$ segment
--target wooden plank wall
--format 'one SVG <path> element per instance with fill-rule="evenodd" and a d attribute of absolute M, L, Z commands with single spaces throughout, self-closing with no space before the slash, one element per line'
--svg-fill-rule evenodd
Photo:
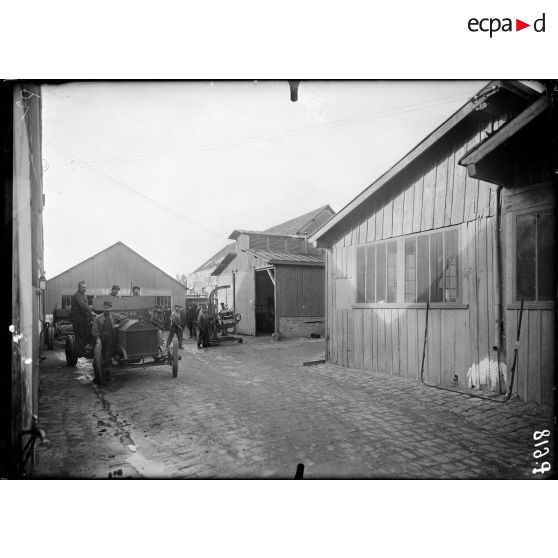
<path fill-rule="evenodd" d="M 421 365 L 425 328 L 425 308 L 409 308 L 405 309 L 393 308 L 357 308 L 353 310 L 337 310 L 332 324 L 331 353 L 331 361 L 337 364 L 364 370 L 415 379 L 419 379 Z M 454 375 L 458 375 L 460 384 L 465 385 L 469 366 L 467 356 L 462 349 L 468 338 L 468 311 L 463 309 L 444 310 L 431 308 L 429 316 L 429 327 L 424 379 L 429 383 L 442 384 L 453 383 Z"/>
<path fill-rule="evenodd" d="M 277 315 L 281 317 L 293 316 L 324 316 L 325 312 L 324 304 L 325 272 L 324 267 L 280 265 L 275 267 Z"/>
<path fill-rule="evenodd" d="M 513 389 L 513 393 L 519 396 L 522 400 L 534 401 L 544 405 L 552 405 L 552 392 L 555 361 L 555 310 L 550 303 L 545 303 L 537 307 L 531 303 L 524 310 L 522 321 L 517 364 Z M 556 208 L 556 184 L 545 182 L 514 188 L 504 188 L 502 206 L 503 216 L 503 233 L 501 237 L 505 252 L 504 257 L 506 264 L 504 268 L 506 276 L 505 289 L 505 333 L 507 376 L 509 382 L 512 366 L 520 311 L 513 298 L 513 271 L 512 262 L 515 257 L 513 246 L 513 221 L 517 213 L 528 211 L 546 210 Z"/>
<path fill-rule="evenodd" d="M 554 365 L 555 324 L 554 309 L 525 309 L 523 314 L 517 364 L 513 389 L 513 393 L 526 401 L 534 401 L 544 405 L 553 405 L 552 396 Z M 506 330 L 508 377 L 510 377 L 513 359 L 520 310 L 506 310 Z"/>
<path fill-rule="evenodd" d="M 508 374 L 499 374 L 495 346 L 494 235 L 496 195 L 492 185 L 468 177 L 466 169 L 458 164 L 459 159 L 483 137 L 484 132 L 495 130 L 507 121 L 505 116 L 483 126 L 455 145 L 454 149 L 419 170 L 413 175 L 400 176 L 347 218 L 345 228 L 339 231 L 327 255 L 327 299 L 328 357 L 334 363 L 366 370 L 414 378 L 419 378 L 425 325 L 425 309 L 409 307 L 352 307 L 346 296 L 336 301 L 336 293 L 345 295 L 348 283 L 355 284 L 354 260 L 357 246 L 375 241 L 457 225 L 460 231 L 460 296 L 467 308 L 433 308 L 429 317 L 428 347 L 425 364 L 425 378 L 430 383 L 452 384 L 456 374 L 460 385 L 502 390 L 508 389 L 502 375 L 509 381 L 519 312 L 516 308 L 504 310 L 504 348 L 500 355 Z M 551 405 L 554 363 L 555 321 L 554 308 L 546 306 L 539 308 L 528 308 L 524 311 L 519 355 L 514 390 L 523 400 Z M 512 189 L 505 189 L 502 208 L 504 228 L 506 213 L 529 208 L 556 207 L 556 188 L 548 183 L 522 187 L 514 183 Z M 512 239 L 504 234 L 501 238 L 501 262 L 510 262 Z M 504 306 L 509 293 L 511 273 L 508 263 L 501 270 Z"/>
<path fill-rule="evenodd" d="M 140 285 L 143 294 L 150 295 L 170 295 L 172 299 L 171 304 L 184 304 L 185 296 L 185 290 L 181 285 L 148 261 L 129 249 L 125 245 L 117 244 L 59 275 L 47 282 L 46 299 L 46 307 L 47 313 L 52 314 L 54 307 L 60 307 L 62 294 L 73 294 L 77 289 L 79 280 L 86 280 L 88 287 L 88 294 L 108 294 L 112 285 L 116 283 L 123 289 L 130 289 L 131 285 Z"/>
<path fill-rule="evenodd" d="M 424 167 L 422 172 L 394 185 L 357 210 L 328 252 L 328 341 L 331 361 L 340 365 L 414 378 L 419 378 L 424 334 L 425 308 L 340 308 L 335 300 L 336 282 L 349 280 L 355 282 L 354 262 L 356 245 L 460 224 L 460 246 L 461 300 L 468 308 L 431 309 L 429 318 L 428 347 L 425 364 L 425 379 L 431 383 L 453 384 L 455 375 L 459 384 L 495 388 L 498 376 L 494 343 L 494 289 L 492 236 L 494 223 L 495 195 L 492 185 L 468 177 L 466 169 L 458 164 L 458 160 L 481 139 L 483 130 L 476 131 L 455 145 L 454 149 Z"/>
<path fill-rule="evenodd" d="M 460 284 L 462 301 L 469 308 L 431 308 L 429 317 L 428 346 L 425 364 L 425 379 L 431 383 L 453 384 L 456 374 L 458 384 L 499 390 L 496 352 L 492 350 L 495 334 L 493 248 L 492 241 L 495 218 L 483 217 L 463 224 L 460 229 Z M 347 366 L 415 378 L 419 377 L 419 364 L 424 338 L 425 309 L 406 307 L 402 304 L 400 308 L 339 308 L 335 299 L 335 289 L 330 289 L 328 322 L 331 326 L 329 342 L 332 362 Z M 355 246 L 341 246 L 333 249 L 327 256 L 331 261 L 329 282 L 350 280 L 355 282 L 355 270 L 352 262 Z M 354 354 L 354 361 L 350 360 L 350 353 Z"/>

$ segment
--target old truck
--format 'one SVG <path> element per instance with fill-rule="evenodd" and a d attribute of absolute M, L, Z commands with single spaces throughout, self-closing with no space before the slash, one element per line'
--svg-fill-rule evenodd
<path fill-rule="evenodd" d="M 172 370 L 172 375 L 175 379 L 178 374 L 178 362 L 181 358 L 179 354 L 178 341 L 175 337 L 170 347 L 164 347 L 163 336 L 160 325 L 153 317 L 155 297 L 144 296 L 128 297 L 118 297 L 102 296 L 93 298 L 93 308 L 96 313 L 101 313 L 105 299 L 111 301 L 113 312 L 127 316 L 115 326 L 115 338 L 113 354 L 108 367 L 103 362 L 102 355 L 102 346 L 91 336 L 85 340 L 77 340 L 74 332 L 66 334 L 65 343 L 66 361 L 69 366 L 75 366 L 80 356 L 93 359 L 93 367 L 97 384 L 103 384 L 108 373 L 113 369 L 170 365 Z M 85 349 L 80 350 L 83 345 Z"/>

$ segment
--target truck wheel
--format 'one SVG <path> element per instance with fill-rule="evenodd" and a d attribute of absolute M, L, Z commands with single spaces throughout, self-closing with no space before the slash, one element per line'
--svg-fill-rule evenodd
<path fill-rule="evenodd" d="M 69 366 L 76 366 L 78 358 L 76 349 L 75 336 L 73 335 L 66 335 L 65 351 L 67 364 Z"/>
<path fill-rule="evenodd" d="M 175 336 L 173 340 L 172 345 L 172 374 L 173 378 L 176 378 L 178 374 L 178 362 L 179 358 L 178 351 L 178 341 Z"/>
<path fill-rule="evenodd" d="M 46 340 L 46 345 L 48 350 L 52 350 L 54 346 L 54 335 L 55 329 L 52 323 L 47 323 L 45 332 Z"/>

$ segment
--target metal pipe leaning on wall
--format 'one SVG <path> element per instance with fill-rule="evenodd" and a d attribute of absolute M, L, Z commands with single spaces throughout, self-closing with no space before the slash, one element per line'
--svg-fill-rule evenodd
<path fill-rule="evenodd" d="M 493 230 L 494 258 L 493 266 L 494 272 L 494 300 L 495 322 L 495 336 L 493 350 L 496 351 L 497 361 L 498 378 L 500 382 L 500 358 L 502 342 L 502 315 L 501 292 L 501 280 L 500 265 L 501 253 L 500 234 L 501 212 L 501 202 L 500 197 L 503 186 L 497 184 L 496 193 L 496 210 L 495 221 Z"/>

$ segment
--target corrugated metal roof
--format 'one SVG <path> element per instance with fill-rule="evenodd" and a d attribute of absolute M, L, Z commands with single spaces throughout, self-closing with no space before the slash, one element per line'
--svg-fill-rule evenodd
<path fill-rule="evenodd" d="M 276 234 L 295 235 L 304 233 L 311 234 L 321 225 L 312 226 L 312 222 L 322 213 L 326 211 L 330 213 L 332 217 L 335 213 L 329 205 L 325 205 L 321 207 L 295 218 L 278 225 L 265 230 L 266 233 Z"/>
<path fill-rule="evenodd" d="M 325 264 L 325 256 L 321 254 L 315 253 L 301 254 L 278 251 L 260 250 L 245 249 L 242 251 L 249 253 L 262 260 L 270 264 L 310 265 L 309 264 L 321 265 Z"/>
<path fill-rule="evenodd" d="M 191 273 L 194 274 L 206 270 L 210 269 L 214 269 L 223 259 L 227 255 L 236 251 L 236 242 L 228 244 L 218 252 L 211 257 L 205 262 Z"/>
<path fill-rule="evenodd" d="M 319 218 L 325 212 L 334 215 L 335 213 L 331 207 L 327 204 L 312 211 L 306 213 L 295 218 L 270 228 L 264 231 L 234 231 L 237 232 L 244 232 L 254 234 L 262 234 L 284 236 L 302 235 L 302 233 L 312 234 L 323 223 L 318 220 L 316 224 L 312 223 Z M 226 246 L 193 271 L 191 275 L 211 269 L 214 270 L 229 253 L 235 252 L 236 248 L 236 243 L 231 243 Z"/>
<path fill-rule="evenodd" d="M 249 230 L 235 229 L 228 238 L 233 239 L 237 239 L 241 234 L 256 235 L 273 237 L 288 238 L 293 238 L 291 237 L 300 238 L 304 238 L 302 235 L 271 233 L 264 231 L 255 231 Z"/>
<path fill-rule="evenodd" d="M 217 265 L 211 274 L 212 276 L 216 276 L 220 275 L 221 271 L 237 256 L 236 252 L 232 252 L 228 254 L 227 254 Z"/>

